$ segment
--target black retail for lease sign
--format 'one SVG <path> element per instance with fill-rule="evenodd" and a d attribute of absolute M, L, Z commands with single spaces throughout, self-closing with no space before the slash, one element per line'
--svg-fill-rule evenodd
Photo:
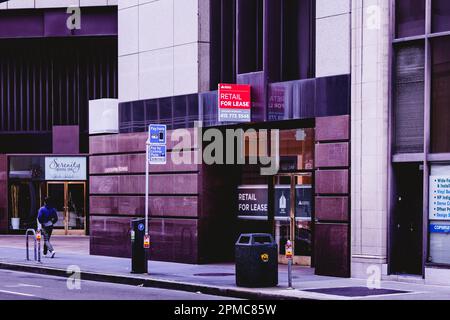
<path fill-rule="evenodd" d="M 241 216 L 264 217 L 268 216 L 268 187 L 263 185 L 259 186 L 255 185 L 256 186 L 240 186 L 238 189 L 238 215 Z"/>
<path fill-rule="evenodd" d="M 268 217 L 268 189 L 267 185 L 253 185 L 251 186 L 240 186 L 238 189 L 238 215 L 248 217 Z M 312 194 L 312 186 L 309 185 L 295 186 L 295 217 L 310 218 L 311 216 Z M 277 185 L 275 188 L 275 217 L 290 217 L 290 210 L 291 192 L 290 185 Z"/>

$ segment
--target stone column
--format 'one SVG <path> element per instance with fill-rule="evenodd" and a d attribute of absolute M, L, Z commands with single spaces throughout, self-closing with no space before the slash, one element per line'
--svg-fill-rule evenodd
<path fill-rule="evenodd" d="M 351 138 L 351 161 L 352 165 L 351 182 L 351 233 L 352 237 L 351 248 L 352 277 L 361 278 L 367 278 L 370 274 L 380 275 L 386 273 L 387 253 L 388 218 L 388 169 L 389 163 L 388 154 L 388 134 L 389 130 L 388 121 L 389 89 L 389 25 L 390 1 L 382 0 L 352 0 L 352 60 L 351 65 L 352 75 Z"/>

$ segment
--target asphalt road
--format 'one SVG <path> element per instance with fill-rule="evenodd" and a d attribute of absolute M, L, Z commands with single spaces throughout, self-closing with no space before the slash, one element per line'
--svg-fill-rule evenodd
<path fill-rule="evenodd" d="M 74 281 L 69 281 L 69 286 L 67 278 L 42 275 L 4 270 L 0 270 L 0 300 L 229 300 L 229 298 L 185 292 L 152 288 L 148 288 L 116 284 L 87 281 L 81 280 L 78 287 Z M 68 288 L 72 286 L 72 290 Z"/>

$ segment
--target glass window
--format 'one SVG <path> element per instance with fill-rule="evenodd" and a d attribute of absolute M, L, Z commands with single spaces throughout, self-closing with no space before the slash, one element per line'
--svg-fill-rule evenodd
<path fill-rule="evenodd" d="M 313 25 L 315 22 L 315 10 L 315 1 L 307 0 L 284 0 L 282 3 L 282 21 L 283 27 L 282 38 L 282 80 L 285 81 L 309 78 L 314 77 L 314 50 L 313 50 L 315 38 Z"/>
<path fill-rule="evenodd" d="M 236 76 L 235 73 L 236 69 L 235 65 L 236 59 L 235 41 L 236 27 L 236 0 L 216 0 L 214 1 L 210 1 L 210 59 L 210 90 L 216 90 L 218 83 L 235 83 Z"/>
<path fill-rule="evenodd" d="M 432 32 L 441 32 L 450 30 L 450 1 L 446 0 L 432 0 Z"/>
<path fill-rule="evenodd" d="M 441 264 L 450 264 L 450 214 L 448 213 L 450 209 L 449 203 L 450 199 L 449 192 L 450 194 L 450 165 L 434 165 L 431 167 L 430 186 L 430 196 L 429 217 L 430 221 L 429 225 L 430 247 L 428 261 L 432 263 Z"/>
<path fill-rule="evenodd" d="M 264 1 L 260 0 L 246 0 L 244 1 L 238 1 L 238 37 L 238 73 L 243 74 L 252 72 L 261 71 L 263 67 L 263 13 Z"/>
<path fill-rule="evenodd" d="M 432 51 L 432 97 L 431 142 L 431 148 L 433 153 L 445 153 L 450 152 L 450 108 L 449 104 L 450 100 L 450 37 L 445 37 L 443 38 L 433 39 L 431 43 Z"/>
<path fill-rule="evenodd" d="M 396 0 L 396 37 L 399 38 L 422 35 L 425 33 L 425 0 Z"/>
<path fill-rule="evenodd" d="M 424 133 L 424 52 L 423 42 L 415 42 L 410 44 L 400 46 L 396 48 L 396 64 L 394 69 L 395 83 L 394 104 L 395 116 L 395 134 L 394 143 L 395 153 L 423 153 Z"/>
<path fill-rule="evenodd" d="M 24 156 L 22 157 L 18 157 L 11 157 L 9 165 L 9 178 L 14 179 L 30 179 L 45 180 L 45 157 L 28 157 Z"/>
<path fill-rule="evenodd" d="M 313 170 L 314 166 L 314 137 L 315 133 L 314 129 L 308 128 L 300 129 L 284 130 L 280 131 L 280 171 L 286 171 Z"/>

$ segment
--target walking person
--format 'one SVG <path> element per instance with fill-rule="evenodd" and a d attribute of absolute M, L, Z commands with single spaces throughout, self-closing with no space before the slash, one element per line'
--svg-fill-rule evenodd
<path fill-rule="evenodd" d="M 54 226 L 58 220 L 57 212 L 55 208 L 52 206 L 50 197 L 46 197 L 44 200 L 44 205 L 39 209 L 38 216 L 38 227 L 42 232 L 44 239 L 44 250 L 43 254 L 46 255 L 49 253 L 51 258 L 54 258 L 55 254 L 55 251 L 53 247 L 50 242 L 50 240 Z"/>

